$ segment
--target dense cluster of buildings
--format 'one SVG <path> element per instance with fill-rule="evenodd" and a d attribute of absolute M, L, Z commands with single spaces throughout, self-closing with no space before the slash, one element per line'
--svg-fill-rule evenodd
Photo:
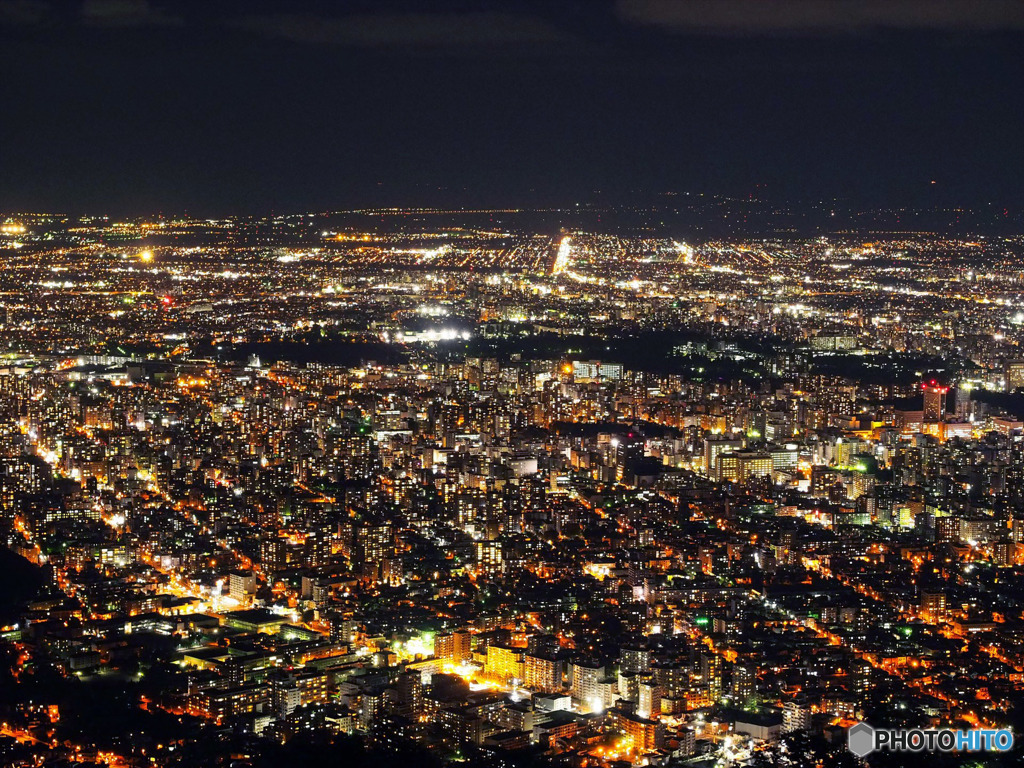
<path fill-rule="evenodd" d="M 183 723 L 181 734 L 154 744 L 140 737 L 112 745 L 65 734 L 45 687 L 2 706 L 4 748 L 38 760 L 74 757 L 117 765 L 172 764 L 195 730 L 282 743 L 310 733 L 355 734 L 382 750 L 412 743 L 444 759 L 538 753 L 566 765 L 744 763 L 796 732 L 845 750 L 845 726 L 862 719 L 899 724 L 1001 727 L 1011 721 L 1024 675 L 1024 441 L 1010 392 L 1023 384 L 1021 272 L 1004 268 L 1023 243 L 901 237 L 687 244 L 665 239 L 572 233 L 318 231 L 309 245 L 234 245 L 230 221 L 153 226 L 112 244 L 110 224 L 78 228 L 24 217 L 2 231 L 13 247 L 0 294 L 0 537 L 47 575 L 44 587 L 0 633 L 24 685 L 45 667 L 75 686 L 111 675 L 138 689 L 138 709 Z M 264 363 L 258 352 L 289 344 L 304 349 L 301 361 L 285 362 Z M 490 241 L 519 254 L 505 269 Z"/>

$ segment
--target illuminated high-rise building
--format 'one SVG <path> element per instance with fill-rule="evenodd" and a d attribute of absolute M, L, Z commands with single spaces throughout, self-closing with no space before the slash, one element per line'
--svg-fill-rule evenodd
<path fill-rule="evenodd" d="M 948 387 L 940 386 L 933 381 L 929 384 L 923 386 L 924 394 L 923 419 L 927 423 L 934 423 L 942 420 L 945 413 L 945 403 Z"/>

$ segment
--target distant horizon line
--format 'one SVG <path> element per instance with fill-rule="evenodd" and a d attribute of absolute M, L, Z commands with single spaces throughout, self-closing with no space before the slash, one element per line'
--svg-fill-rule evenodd
<path fill-rule="evenodd" d="M 158 209 L 145 212 L 99 212 L 8 208 L 0 209 L 0 217 L 28 217 L 117 219 L 128 220 L 157 219 L 224 220 L 367 214 L 379 215 L 430 214 L 438 215 L 544 213 L 583 211 L 618 211 L 671 210 L 679 207 L 668 202 L 658 205 L 654 201 L 612 202 L 588 200 L 544 205 L 511 204 L 477 207 L 471 206 L 408 204 L 305 209 L 296 208 L 280 209 L 271 206 L 258 211 L 223 213 L 200 213 L 187 210 L 166 211 Z M 824 197 L 784 200 L 721 193 L 657 192 L 648 194 L 660 198 L 706 198 L 743 204 L 763 204 L 798 208 L 824 204 L 840 204 L 849 212 L 921 211 L 936 212 L 965 212 L 988 208 L 1024 208 L 1021 204 L 1009 204 L 992 201 L 967 203 L 903 204 L 859 204 L 848 197 Z"/>

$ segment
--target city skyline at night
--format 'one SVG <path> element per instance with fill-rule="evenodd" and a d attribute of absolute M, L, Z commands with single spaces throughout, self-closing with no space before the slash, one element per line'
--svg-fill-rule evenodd
<path fill-rule="evenodd" d="M 917 765 L 999 768 L 1024 764 L 1024 120 L 1024 3 L 1007 0 L 0 0 L 0 765 L 16 768 L 270 768 L 283 765 L 366 768 L 894 768 Z"/>
<path fill-rule="evenodd" d="M 22 764 L 69 758 L 113 765 L 196 765 L 238 757 L 255 766 L 290 759 L 333 761 L 355 748 L 365 763 L 402 754 L 419 763 L 667 763 L 853 760 L 844 735 L 853 724 L 1014 732 L 1018 702 L 1024 390 L 1021 236 L 821 229 L 838 211 L 786 210 L 715 197 L 662 209 L 383 209 L 219 219 L 3 215 L 0 491 L 12 589 L 5 597 L 5 756 Z M 950 229 L 973 221 L 961 211 L 876 211 L 874 226 L 906 216 L 944 216 Z M 83 706 L 97 694 L 119 715 L 109 723 Z"/>

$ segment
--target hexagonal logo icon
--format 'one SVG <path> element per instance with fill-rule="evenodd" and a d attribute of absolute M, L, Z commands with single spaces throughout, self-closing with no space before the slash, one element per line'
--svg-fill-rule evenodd
<path fill-rule="evenodd" d="M 874 750 L 874 730 L 871 726 L 864 722 L 859 722 L 848 729 L 848 748 L 855 755 L 862 758 Z"/>

